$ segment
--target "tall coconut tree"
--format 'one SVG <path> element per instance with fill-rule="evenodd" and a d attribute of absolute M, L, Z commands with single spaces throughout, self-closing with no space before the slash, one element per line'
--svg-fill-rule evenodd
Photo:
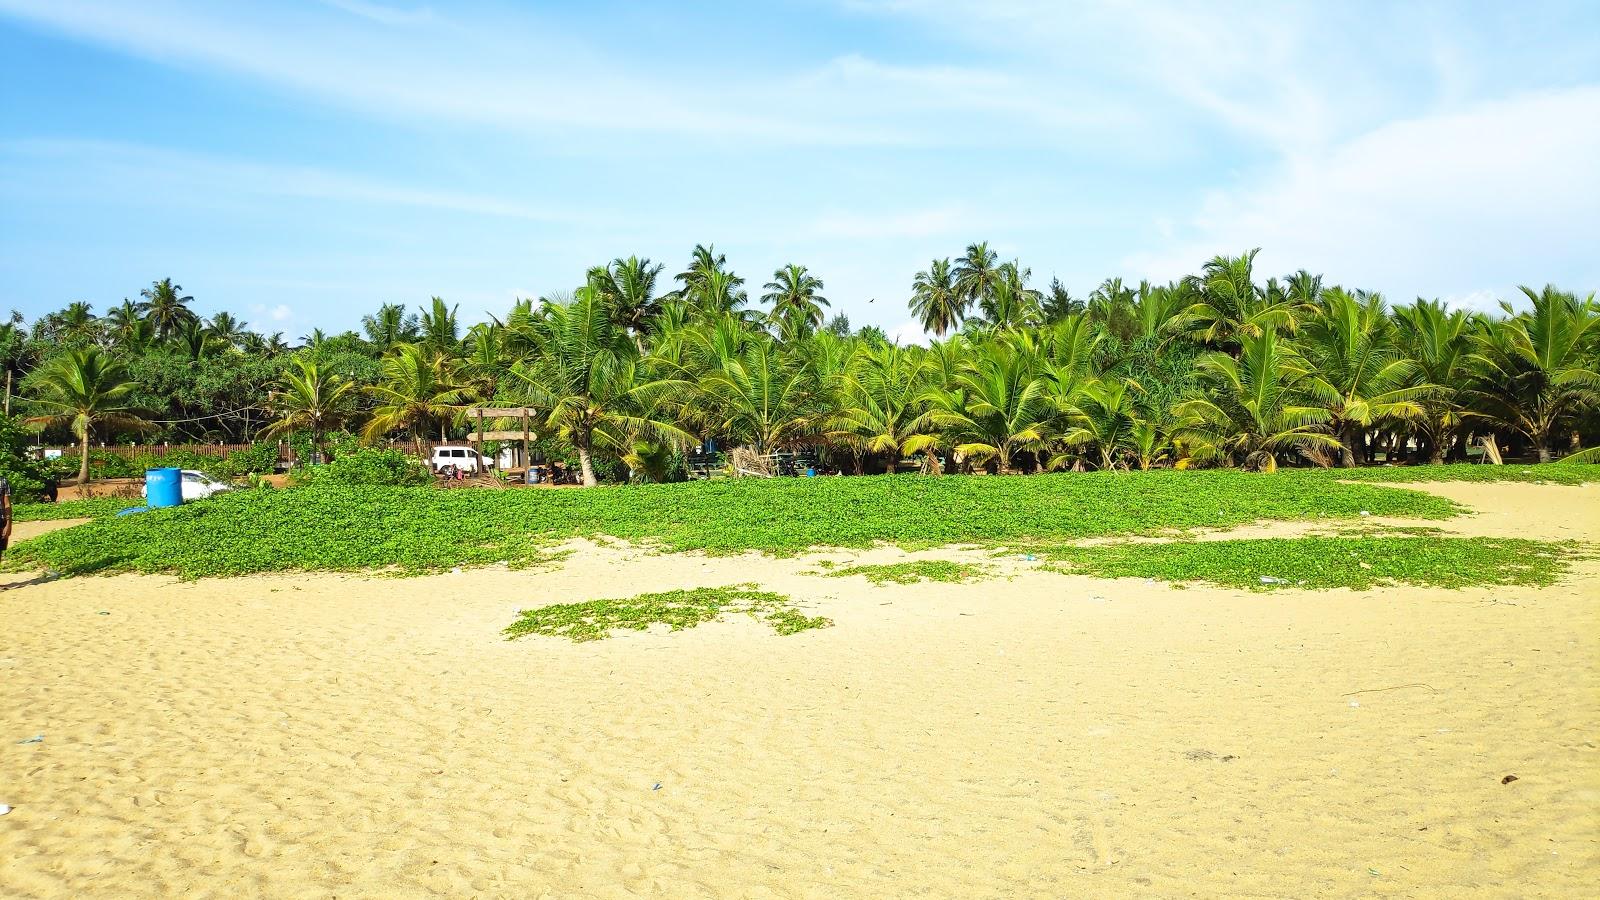
<path fill-rule="evenodd" d="M 80 441 L 79 485 L 88 482 L 91 443 L 96 435 L 114 431 L 144 431 L 152 427 L 133 404 L 132 397 L 137 385 L 123 365 L 97 346 L 67 351 L 53 357 L 31 376 L 35 392 L 32 399 L 41 412 L 26 419 L 30 424 L 47 427 L 62 426 L 69 428 Z"/>
<path fill-rule="evenodd" d="M 323 369 L 313 360 L 300 355 L 291 360 L 290 368 L 280 375 L 267 398 L 267 405 L 276 418 L 264 428 L 262 434 L 269 437 L 281 437 L 296 431 L 307 430 L 311 432 L 311 441 L 319 460 L 327 461 L 326 436 L 328 432 L 343 426 L 354 413 L 357 391 L 356 385 L 341 375 Z"/>
<path fill-rule="evenodd" d="M 458 415 L 470 398 L 470 391 L 461 379 L 456 361 L 451 357 L 422 344 L 401 344 L 381 361 L 381 375 L 378 383 L 367 388 L 375 404 L 363 434 L 368 443 L 375 442 L 394 431 L 408 431 L 419 456 L 423 455 L 426 436 L 437 429 L 443 438 L 445 426 Z"/>
<path fill-rule="evenodd" d="M 803 336 L 823 323 L 824 316 L 823 309 L 829 306 L 828 300 L 820 294 L 825 284 L 809 272 L 805 266 L 791 263 L 776 270 L 771 281 L 763 285 L 766 292 L 761 299 L 770 305 L 769 320 L 779 328 L 782 334 L 791 338 Z"/>
<path fill-rule="evenodd" d="M 919 272 L 914 276 L 910 310 L 925 330 L 941 338 L 958 326 L 966 314 L 967 305 L 957 284 L 950 259 L 934 259 L 927 270 Z"/>
<path fill-rule="evenodd" d="M 617 259 L 605 267 L 590 270 L 589 284 L 606 302 L 611 318 L 616 325 L 634 336 L 636 346 L 642 354 L 644 346 L 643 336 L 650 321 L 660 312 L 661 302 L 655 293 L 657 279 L 664 266 L 636 256 Z"/>
<path fill-rule="evenodd" d="M 956 287 L 965 309 L 989 299 L 1000 276 L 997 253 L 989 249 L 987 241 L 968 245 L 964 254 L 957 262 L 954 269 Z"/>
<path fill-rule="evenodd" d="M 1302 448 L 1318 448 L 1337 452 L 1343 446 L 1327 429 L 1329 414 L 1325 407 L 1308 398 L 1304 383 L 1309 375 L 1305 364 L 1273 329 L 1264 329 L 1259 334 L 1243 336 L 1239 359 L 1218 351 L 1201 358 L 1196 365 L 1204 387 L 1198 396 L 1179 402 L 1173 411 L 1180 421 L 1176 436 L 1193 447 L 1196 459 L 1215 459 L 1267 471 L 1276 471 L 1278 454 Z"/>
<path fill-rule="evenodd" d="M 460 304 L 451 307 L 441 297 L 430 297 L 430 306 L 423 309 L 419 318 L 419 343 L 440 354 L 456 354 L 460 348 L 460 331 L 457 313 Z"/>
<path fill-rule="evenodd" d="M 248 332 L 247 323 L 241 321 L 227 311 L 221 311 L 214 315 L 206 324 L 206 328 L 214 339 L 226 348 L 231 349 L 241 346 Z"/>
<path fill-rule="evenodd" d="M 414 342 L 420 337 L 418 316 L 413 313 L 408 313 L 404 305 L 397 303 L 385 303 L 374 313 L 362 317 L 361 324 L 367 340 L 379 354 L 384 353 L 397 344 Z"/>
<path fill-rule="evenodd" d="M 197 316 L 189 307 L 194 298 L 182 293 L 183 288 L 173 282 L 170 277 L 152 283 L 151 287 L 141 291 L 142 300 L 139 307 L 144 316 L 154 327 L 158 339 L 166 340 L 172 337 L 181 326 L 196 320 Z"/>
<path fill-rule="evenodd" d="M 667 416 L 664 401 L 688 386 L 681 380 L 655 377 L 639 356 L 637 346 L 613 320 L 606 302 L 596 291 L 583 291 L 566 304 L 550 304 L 529 326 L 528 337 L 534 349 L 528 360 L 510 370 L 526 403 L 540 411 L 544 426 L 570 444 L 578 453 L 584 486 L 597 485 L 593 456 L 598 449 L 625 455 L 647 442 L 686 444 L 693 439 Z"/>
<path fill-rule="evenodd" d="M 1520 287 L 1532 304 L 1531 310 L 1517 314 L 1507 302 L 1501 305 L 1510 318 L 1484 326 L 1475 337 L 1470 362 L 1478 377 L 1470 392 L 1481 416 L 1498 425 L 1519 432 L 1531 442 L 1542 462 L 1551 460 L 1552 437 L 1578 413 L 1600 403 L 1600 368 L 1595 351 L 1600 339 L 1600 307 L 1592 294 L 1584 300 L 1548 285 L 1541 291 Z"/>
<path fill-rule="evenodd" d="M 1425 412 L 1421 402 L 1435 386 L 1413 380 L 1414 364 L 1400 353 L 1394 341 L 1388 312 L 1379 294 L 1357 297 L 1337 287 L 1323 294 L 1320 305 L 1301 330 L 1299 342 L 1311 367 L 1303 387 L 1327 409 L 1329 429 L 1341 439 L 1341 466 L 1353 469 L 1358 463 L 1356 452 L 1364 446 L 1367 430 L 1380 421 L 1408 421 L 1418 419 Z"/>
<path fill-rule="evenodd" d="M 1031 328 L 1043 320 L 1040 306 L 1042 296 L 1039 291 L 1028 286 L 1030 270 L 1021 266 L 1014 260 L 1001 265 L 997 271 L 998 275 L 987 295 L 979 300 L 979 305 L 984 317 L 991 327 L 1001 330 Z"/>

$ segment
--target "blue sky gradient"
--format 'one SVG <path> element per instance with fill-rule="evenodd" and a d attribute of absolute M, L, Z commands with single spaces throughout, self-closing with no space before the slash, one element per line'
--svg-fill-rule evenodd
<path fill-rule="evenodd" d="M 382 302 L 420 303 L 440 294 L 473 322 L 524 297 L 575 287 L 587 266 L 634 253 L 682 269 L 695 242 L 713 242 L 755 288 L 787 261 L 811 266 L 838 310 L 912 340 L 905 303 L 913 273 L 979 239 L 1030 266 L 1040 287 L 1056 275 L 1080 296 L 1105 277 L 1166 279 L 1196 269 L 1208 256 L 1260 246 L 1263 276 L 1304 268 L 1405 301 L 1421 294 L 1484 309 L 1525 282 L 1589 292 L 1600 286 L 1600 5 L 1592 3 L 1236 4 L 906 0 L 664 4 L 459 2 L 429 6 L 349 0 L 225 4 L 168 0 L 0 0 L 0 301 L 33 316 L 81 299 L 103 311 L 157 278 L 175 277 L 205 313 L 228 307 L 264 331 L 343 330 Z"/>

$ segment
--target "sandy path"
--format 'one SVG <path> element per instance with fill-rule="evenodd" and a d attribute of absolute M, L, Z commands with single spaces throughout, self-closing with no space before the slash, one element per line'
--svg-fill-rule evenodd
<path fill-rule="evenodd" d="M 555 573 L 474 572 L 418 579 L 288 576 L 181 584 L 154 577 L 75 578 L 0 592 L 0 804 L 0 896 L 550 897 L 1121 896 L 1587 896 L 1600 873 L 1600 561 L 1554 588 L 1257 594 L 1082 579 L 1034 571 L 976 585 L 871 586 L 861 580 L 809 577 L 805 560 L 671 558 L 589 547 Z M 518 606 L 747 579 L 793 595 L 837 627 L 781 638 L 743 618 L 685 632 L 630 634 L 594 644 L 498 637 Z M 1465 527 L 1536 537 L 1561 525 L 1600 540 L 1597 494 L 1589 488 L 1449 484 L 1429 487 L 1480 509 Z"/>

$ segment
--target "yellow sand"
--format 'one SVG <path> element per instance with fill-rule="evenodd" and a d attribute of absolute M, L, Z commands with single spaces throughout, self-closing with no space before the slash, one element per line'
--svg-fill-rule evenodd
<path fill-rule="evenodd" d="M 82 578 L 34 584 L 0 594 L 0 804 L 0 897 L 456 897 L 1593 896 L 1600 874 L 1600 565 L 1590 559 L 1558 587 L 1261 594 L 1065 577 L 1008 561 L 1015 578 L 972 585 L 885 586 L 805 575 L 807 560 L 669 558 L 591 546 L 553 573 L 480 572 L 415 579 L 291 575 L 184 584 L 157 577 Z M 499 637 L 519 606 L 748 579 L 793 595 L 837 626 L 783 638 L 744 618 L 677 633 L 638 633 L 590 644 Z M 1600 487 L 1445 484 L 1431 488 L 1481 510 L 1446 526 L 1472 533 L 1600 539 Z M 893 560 L 887 550 L 832 559 Z"/>

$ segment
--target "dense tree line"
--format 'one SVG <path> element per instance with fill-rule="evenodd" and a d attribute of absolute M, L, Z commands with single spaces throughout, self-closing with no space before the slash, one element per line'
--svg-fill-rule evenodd
<path fill-rule="evenodd" d="M 823 281 L 802 265 L 780 267 L 756 296 L 712 247 L 697 246 L 686 268 L 666 282 L 663 265 L 633 256 L 590 269 L 580 287 L 535 301 L 518 301 L 504 316 L 463 330 L 455 307 L 436 297 L 417 311 L 391 303 L 363 318 L 361 332 L 311 333 L 294 342 L 255 332 L 227 312 L 200 319 L 181 287 L 165 279 L 102 315 L 79 302 L 28 325 L 17 316 L 0 328 L 0 350 L 28 421 L 56 438 L 244 441 L 300 433 L 325 451 L 330 435 L 353 431 L 369 442 L 459 436 L 473 403 L 534 406 L 541 433 L 575 458 L 589 484 L 602 472 L 625 472 L 642 481 L 674 478 L 685 450 L 708 442 L 761 454 L 805 449 L 846 471 L 1030 471 L 1188 466 L 1362 465 L 1382 458 L 1434 462 L 1463 458 L 1478 438 L 1546 460 L 1579 448 L 1600 426 L 1600 303 L 1546 286 L 1493 315 L 1450 309 L 1434 300 L 1391 306 L 1379 294 L 1332 285 L 1306 271 L 1261 280 L 1253 252 L 1213 258 L 1196 274 L 1162 285 L 1107 280 L 1081 300 L 1057 282 L 1036 289 L 1029 269 L 979 243 L 955 259 L 937 259 L 911 283 L 909 309 L 934 337 L 929 346 L 892 344 L 878 328 L 852 329 L 844 314 L 831 315 Z"/>

